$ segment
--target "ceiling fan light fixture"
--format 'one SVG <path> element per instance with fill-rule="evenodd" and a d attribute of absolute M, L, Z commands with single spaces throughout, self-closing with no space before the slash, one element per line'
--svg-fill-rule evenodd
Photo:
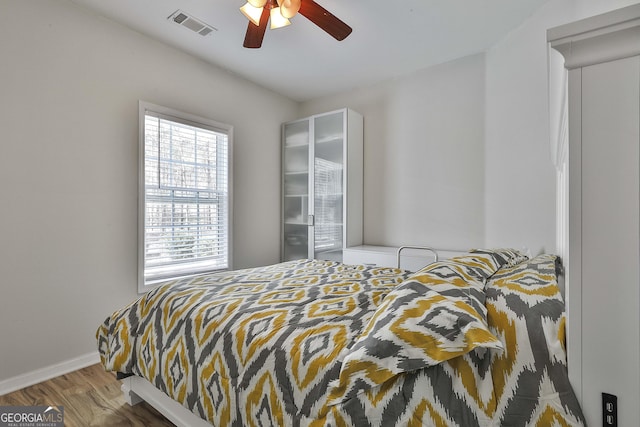
<path fill-rule="evenodd" d="M 290 25 L 289 16 L 300 14 L 309 20 L 332 37 L 339 41 L 343 40 L 352 32 L 352 28 L 338 18 L 313 0 L 294 0 L 247 0 L 253 7 L 257 4 L 262 5 L 259 23 L 256 25 L 254 20 L 247 24 L 247 28 L 243 45 L 246 48 L 260 48 L 267 28 L 270 20 L 271 22 L 271 29 L 275 29 Z"/>
<path fill-rule="evenodd" d="M 244 6 L 240 7 L 240 11 L 254 24 L 259 27 L 260 22 L 260 18 L 264 7 L 255 7 L 251 2 L 247 2 Z"/>
<path fill-rule="evenodd" d="M 301 4 L 301 0 L 279 0 L 278 3 L 280 7 L 280 12 L 283 17 L 287 18 L 291 18 L 295 16 L 298 12 L 300 8 Z"/>
<path fill-rule="evenodd" d="M 288 19 L 281 14 L 280 7 L 273 7 L 270 11 L 270 28 L 275 29 L 290 25 L 291 23 Z"/>

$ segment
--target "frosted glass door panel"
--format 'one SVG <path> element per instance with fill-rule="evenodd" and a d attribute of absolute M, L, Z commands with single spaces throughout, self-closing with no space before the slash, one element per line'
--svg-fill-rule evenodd
<path fill-rule="evenodd" d="M 308 224 L 309 202 L 309 121 L 301 121 L 288 124 L 284 126 L 283 183 L 283 192 L 284 236 L 283 249 L 284 261 L 304 258 L 308 258 L 309 244 L 309 228 Z"/>
<path fill-rule="evenodd" d="M 341 261 L 343 244 L 343 212 L 344 184 L 343 179 L 344 157 L 344 118 L 342 112 L 319 116 L 314 119 L 315 150 L 314 167 L 314 212 L 315 216 L 314 231 L 314 258 Z"/>

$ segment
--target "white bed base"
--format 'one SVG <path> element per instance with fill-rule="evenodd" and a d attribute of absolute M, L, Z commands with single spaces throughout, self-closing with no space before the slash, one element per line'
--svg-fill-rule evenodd
<path fill-rule="evenodd" d="M 136 376 L 131 376 L 123 379 L 121 388 L 123 392 L 125 400 L 129 405 L 134 406 L 144 401 L 156 409 L 170 421 L 180 427 L 211 427 L 211 424 L 199 417 L 158 389 L 146 379 Z"/>

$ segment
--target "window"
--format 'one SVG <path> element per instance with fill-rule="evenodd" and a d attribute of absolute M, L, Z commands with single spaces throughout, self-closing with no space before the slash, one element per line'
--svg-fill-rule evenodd
<path fill-rule="evenodd" d="M 227 269 L 231 268 L 230 250 L 231 246 L 231 161 L 232 127 L 155 105 L 140 102 L 139 223 L 139 291 L 144 292 L 151 285 L 162 280 L 190 275 L 207 271 Z"/>

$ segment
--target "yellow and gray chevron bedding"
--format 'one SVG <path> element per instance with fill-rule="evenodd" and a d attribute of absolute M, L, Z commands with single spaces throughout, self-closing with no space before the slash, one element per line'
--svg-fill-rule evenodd
<path fill-rule="evenodd" d="M 584 425 L 582 414 L 567 379 L 563 342 L 564 310 L 555 279 L 555 257 L 522 262 L 523 257 L 515 251 L 478 251 L 467 257 L 436 263 L 415 274 L 396 269 L 353 266 L 318 260 L 293 261 L 266 267 L 196 277 L 162 285 L 106 319 L 96 333 L 102 363 L 107 370 L 142 376 L 175 400 L 216 426 L 525 426 L 565 426 Z"/>
<path fill-rule="evenodd" d="M 557 271 L 561 268 L 559 260 L 555 255 L 541 255 L 514 267 L 501 270 L 490 279 L 486 287 L 486 302 L 490 330 L 503 341 L 504 350 L 502 354 L 493 356 L 490 368 L 494 385 L 495 407 L 496 414 L 504 425 L 519 425 L 523 414 L 530 414 L 531 419 L 528 425 L 545 426 L 584 425 L 583 416 L 567 375 L 565 340 L 565 315 L 564 304 L 557 282 Z"/>

